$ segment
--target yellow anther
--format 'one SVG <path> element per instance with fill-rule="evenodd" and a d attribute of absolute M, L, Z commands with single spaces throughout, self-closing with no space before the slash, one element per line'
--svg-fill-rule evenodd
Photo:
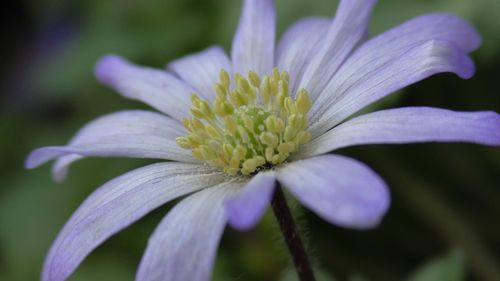
<path fill-rule="evenodd" d="M 177 138 L 176 139 L 176 143 L 181 147 L 185 149 L 191 149 L 192 147 L 191 143 L 187 137 L 179 137 Z"/>
<path fill-rule="evenodd" d="M 199 148 L 195 148 L 197 149 L 193 149 L 192 152 L 193 156 L 198 159 L 201 160 L 206 160 L 203 156 L 201 152 L 201 149 Z"/>
<path fill-rule="evenodd" d="M 221 151 L 218 156 L 219 156 L 219 160 L 220 159 L 226 163 L 227 164 L 229 164 L 231 157 L 232 156 L 228 155 L 224 150 L 223 152 L 223 148 L 219 151 Z"/>
<path fill-rule="evenodd" d="M 303 144 L 308 142 L 309 141 L 311 137 L 310 133 L 302 131 L 298 134 L 297 135 L 296 140 L 299 144 Z"/>
<path fill-rule="evenodd" d="M 287 143 L 288 142 L 292 140 L 293 140 L 296 134 L 296 132 L 295 128 L 291 127 L 292 126 L 287 126 L 285 129 L 284 135 L 284 139 Z"/>
<path fill-rule="evenodd" d="M 273 133 L 280 133 L 282 130 L 282 125 L 284 128 L 284 125 L 281 119 L 280 118 L 275 116 L 276 115 L 271 115 L 265 120 L 265 124 L 267 128 L 267 130 Z"/>
<path fill-rule="evenodd" d="M 267 146 L 272 148 L 276 146 L 278 143 L 279 142 L 279 138 L 274 134 L 270 132 L 264 132 L 262 133 L 261 133 L 259 138 L 261 143 L 265 144 Z"/>
<path fill-rule="evenodd" d="M 224 100 L 217 98 L 215 102 L 214 103 L 214 110 L 217 115 L 222 117 L 228 115 L 232 114 L 234 112 L 234 108 L 232 106 L 228 101 L 224 99 Z"/>
<path fill-rule="evenodd" d="M 191 120 L 190 121 L 191 127 L 195 130 L 200 130 L 204 129 L 204 124 L 200 121 L 197 119 L 193 119 Z"/>
<path fill-rule="evenodd" d="M 235 73 L 234 76 L 234 80 L 236 83 L 237 84 L 238 84 L 240 80 L 244 79 L 244 77 L 239 73 Z"/>
<path fill-rule="evenodd" d="M 192 129 L 191 124 L 191 119 L 185 118 L 183 118 L 182 121 L 184 127 L 189 131 L 193 130 Z"/>
<path fill-rule="evenodd" d="M 312 104 L 309 98 L 306 90 L 302 89 L 300 89 L 297 95 L 296 101 L 296 105 L 298 112 L 302 114 L 306 114 L 309 110 L 310 109 Z"/>
<path fill-rule="evenodd" d="M 220 81 L 214 85 L 216 97 L 212 105 L 195 95 L 191 96 L 192 106 L 190 110 L 194 118 L 182 120 L 183 125 L 189 132 L 187 136 L 177 138 L 176 142 L 180 147 L 191 150 L 194 156 L 210 165 L 219 167 L 225 172 L 232 175 L 249 175 L 261 169 L 282 163 L 304 143 L 310 140 L 310 134 L 306 131 L 307 125 L 307 113 L 311 107 L 311 103 L 308 97 L 307 91 L 302 89 L 292 98 L 289 86 L 290 78 L 287 72 L 280 72 L 275 67 L 270 75 L 261 77 L 253 71 L 249 71 L 247 77 L 238 74 L 234 74 L 234 82 L 231 90 L 231 77 L 227 71 L 221 70 L 219 75 Z"/>
<path fill-rule="evenodd" d="M 296 114 L 297 112 L 297 111 L 294 100 L 290 97 L 286 97 L 284 100 L 284 105 L 285 111 L 289 114 Z"/>
<path fill-rule="evenodd" d="M 279 96 L 280 94 L 284 96 L 284 97 L 288 97 L 289 95 L 289 89 L 288 82 L 285 80 L 280 80 L 278 84 L 278 92 Z"/>
<path fill-rule="evenodd" d="M 235 147 L 228 143 L 225 143 L 223 146 L 223 151 L 228 157 L 232 157 L 234 148 Z"/>
<path fill-rule="evenodd" d="M 278 155 L 274 155 L 271 162 L 274 165 L 276 165 L 281 163 L 286 159 L 287 155 L 281 154 L 276 154 Z"/>
<path fill-rule="evenodd" d="M 297 114 L 297 124 L 296 122 L 295 127 L 299 130 L 305 130 L 308 124 L 308 119 L 306 115 L 301 114 Z"/>
<path fill-rule="evenodd" d="M 268 131 L 272 132 L 276 132 L 274 124 L 275 124 L 274 119 L 277 118 L 273 115 L 269 116 L 265 121 L 265 124 Z"/>
<path fill-rule="evenodd" d="M 255 131 L 254 130 L 254 122 L 252 118 L 248 116 L 245 116 L 243 119 L 243 121 L 245 128 L 251 132 Z"/>
<path fill-rule="evenodd" d="M 240 125 L 241 126 L 237 126 L 237 130 L 239 135 L 243 142 L 244 143 L 248 143 L 250 142 L 250 138 L 248 133 L 247 132 L 244 128 L 244 127 Z"/>
<path fill-rule="evenodd" d="M 297 151 L 298 147 L 298 144 L 295 142 L 287 142 L 287 145 L 288 143 L 290 153 L 292 153 L 296 151 Z"/>
<path fill-rule="evenodd" d="M 277 69 L 276 67 L 272 69 L 272 78 L 277 81 L 281 80 L 281 75 L 278 69 L 278 67 Z"/>
<path fill-rule="evenodd" d="M 287 122 L 288 120 L 288 125 L 295 128 L 299 128 L 301 124 L 302 118 L 301 120 L 301 116 L 296 114 L 293 114 L 289 116 Z"/>
<path fill-rule="evenodd" d="M 271 97 L 271 89 L 270 80 L 268 76 L 266 76 L 262 81 L 260 87 L 260 94 L 262 101 L 265 104 L 269 104 L 270 106 L 269 102 Z"/>
<path fill-rule="evenodd" d="M 284 95 L 280 92 L 280 94 L 279 92 L 276 98 L 276 103 L 279 107 L 280 109 L 284 109 L 284 103 L 286 96 Z M 285 113 L 289 113 L 287 112 L 285 111 Z"/>
<path fill-rule="evenodd" d="M 262 156 L 257 156 L 254 158 L 256 161 L 258 166 L 261 166 L 265 164 L 266 162 L 265 158 Z"/>
<path fill-rule="evenodd" d="M 214 103 L 214 110 L 215 114 L 219 116 L 224 116 L 228 114 L 225 114 L 224 105 L 224 100 L 217 98 L 215 102 Z"/>
<path fill-rule="evenodd" d="M 246 101 L 246 105 L 247 104 L 254 101 L 256 97 L 256 92 L 255 87 L 251 85 L 251 82 L 239 75 L 237 81 L 236 79 L 237 88 L 241 95 Z"/>
<path fill-rule="evenodd" d="M 207 124 L 206 126 L 205 124 L 205 130 L 208 134 L 210 137 L 218 139 L 222 137 L 218 130 L 213 126 L 211 124 Z"/>
<path fill-rule="evenodd" d="M 272 162 L 272 161 L 274 154 L 274 149 L 270 147 L 268 147 L 267 149 L 266 147 L 265 154 L 266 159 L 268 162 Z"/>
<path fill-rule="evenodd" d="M 249 91 L 250 87 L 250 85 L 248 81 L 244 78 L 241 76 L 239 76 L 239 78 L 236 82 L 239 89 L 241 91 L 245 93 Z"/>
<path fill-rule="evenodd" d="M 255 72 L 251 71 L 249 71 L 249 79 L 251 83 L 254 87 L 259 87 L 260 85 L 260 77 Z"/>
<path fill-rule="evenodd" d="M 234 107 L 240 107 L 246 105 L 248 102 L 247 97 L 243 94 L 238 91 L 231 91 L 230 94 L 230 98 L 231 102 L 236 106 Z"/>
<path fill-rule="evenodd" d="M 294 143 L 290 142 L 285 142 L 280 144 L 277 149 L 280 154 L 288 155 L 292 152 L 294 151 L 294 147 L 295 147 Z"/>
<path fill-rule="evenodd" d="M 235 117 L 233 116 L 227 116 L 224 118 L 225 126 L 226 128 L 229 133 L 233 135 L 236 133 L 237 129 L 237 121 Z"/>
<path fill-rule="evenodd" d="M 195 94 L 192 94 L 191 97 L 191 101 L 193 105 L 193 106 L 198 107 L 198 103 L 202 100 Z"/>
<path fill-rule="evenodd" d="M 196 108 L 191 108 L 191 114 L 195 117 L 199 119 L 206 119 L 205 116 L 202 111 Z"/>
<path fill-rule="evenodd" d="M 196 134 L 191 134 L 187 136 L 187 138 L 193 147 L 194 146 L 198 146 L 204 143 L 204 142 L 203 138 Z"/>
<path fill-rule="evenodd" d="M 289 152 L 289 147 L 287 143 L 281 143 L 278 147 L 277 149 L 280 154 L 288 154 Z"/>
<path fill-rule="evenodd" d="M 222 150 L 222 146 L 220 142 L 214 140 L 210 140 L 208 143 L 209 147 L 214 151 L 220 151 Z"/>
<path fill-rule="evenodd" d="M 287 71 L 283 71 L 281 74 L 281 80 L 283 80 L 289 83 L 290 81 L 289 73 Z"/>
<path fill-rule="evenodd" d="M 203 101 L 199 103 L 200 105 L 200 109 L 203 114 L 205 117 L 205 119 L 209 120 L 214 118 L 214 114 L 211 108 L 207 102 L 205 101 Z"/>
<path fill-rule="evenodd" d="M 241 159 L 234 157 L 230 160 L 229 167 L 233 169 L 238 169 L 240 165 Z"/>
<path fill-rule="evenodd" d="M 274 125 L 275 131 L 276 133 L 280 133 L 280 134 L 284 131 L 285 127 L 285 125 L 282 119 L 280 118 L 276 118 L 275 121 Z"/>
<path fill-rule="evenodd" d="M 258 167 L 264 164 L 265 164 L 265 160 L 262 156 L 258 156 L 247 160 L 243 162 L 242 167 L 242 172 L 245 176 L 246 175 L 250 174 L 256 171 Z"/>
<path fill-rule="evenodd" d="M 211 160 L 217 157 L 216 156 L 216 155 L 213 149 L 212 149 L 207 145 L 201 145 L 200 147 L 200 151 L 204 159 Z"/>
<path fill-rule="evenodd" d="M 228 88 L 230 85 L 230 76 L 228 72 L 222 69 L 219 74 L 220 81 L 222 85 L 226 88 Z"/>
<path fill-rule="evenodd" d="M 238 159 L 244 159 L 247 153 L 247 149 L 243 146 L 242 145 L 239 145 L 234 149 L 233 153 L 234 157 L 236 157 Z"/>
<path fill-rule="evenodd" d="M 223 99 L 227 96 L 228 92 L 228 88 L 227 88 L 223 85 L 219 83 L 218 82 L 215 86 L 215 89 L 217 97 Z"/>

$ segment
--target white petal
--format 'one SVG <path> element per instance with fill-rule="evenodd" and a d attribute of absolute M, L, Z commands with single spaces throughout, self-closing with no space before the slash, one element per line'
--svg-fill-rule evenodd
<path fill-rule="evenodd" d="M 171 62 L 168 67 L 184 81 L 193 87 L 198 95 L 211 103 L 216 97 L 214 87 L 217 82 L 219 82 L 219 72 L 223 69 L 232 74 L 232 65 L 223 49 L 219 47 L 215 46 L 198 53 L 189 55 Z"/>
<path fill-rule="evenodd" d="M 285 32 L 278 45 L 276 54 L 277 56 L 277 66 L 282 71 L 287 71 L 290 76 L 290 88 L 292 93 L 296 92 L 299 83 L 312 58 L 320 51 L 324 44 L 324 42 L 331 20 L 322 18 L 307 18 L 294 24 Z"/>
<path fill-rule="evenodd" d="M 191 115 L 189 111 L 191 105 L 190 97 L 194 90 L 189 85 L 163 70 L 140 66 L 135 65 L 120 57 L 113 55 L 109 55 L 104 57 L 97 63 L 95 72 L 98 79 L 103 83 L 111 87 L 124 96 L 131 99 L 139 100 L 176 119 L 181 120 Z"/>
<path fill-rule="evenodd" d="M 329 29 L 328 29 L 323 48 L 319 51 L 307 68 L 301 81 L 299 88 L 304 88 L 309 91 L 311 99 L 315 100 L 334 75 L 337 70 L 354 48 L 360 41 L 365 36 L 371 15 L 372 10 L 377 0 L 341 0 L 335 17 Z"/>
<path fill-rule="evenodd" d="M 59 281 L 66 280 L 89 253 L 109 237 L 126 227 L 154 209 L 177 197 L 223 182 L 227 178 L 224 174 L 202 165 L 185 164 L 172 162 L 155 164 L 132 171 L 106 183 L 87 198 L 73 215 L 59 234 L 46 259 L 42 275 L 43 281 Z"/>
<path fill-rule="evenodd" d="M 486 145 L 500 145 L 500 115 L 493 112 L 458 112 L 442 109 L 423 107 L 408 107 L 379 111 L 360 116 L 341 124 L 314 140 L 301 146 L 300 151 L 293 157 L 304 158 L 322 154 L 339 148 L 357 145 L 394 143 L 399 144 L 421 142 L 468 142 Z"/>
<path fill-rule="evenodd" d="M 137 273 L 136 280 L 145 281 L 206 281 L 211 280 L 211 275 L 219 242 L 227 221 L 223 202 L 237 191 L 245 183 L 228 182 L 204 190 L 190 196 L 175 206 L 160 223 L 151 237 Z"/>
<path fill-rule="evenodd" d="M 185 130 L 179 122 L 161 114 L 145 111 L 136 110 L 118 112 L 103 116 L 89 123 L 79 131 L 67 146 L 60 146 L 44 147 L 34 150 L 28 157 L 25 164 L 29 168 L 34 168 L 50 160 L 61 157 L 54 168 L 54 176 L 59 180 L 65 175 L 69 164 L 85 156 L 114 157 L 120 156 L 125 157 L 154 158 L 190 162 L 199 162 L 192 156 L 190 151 L 180 148 L 175 141 L 176 137 L 185 135 Z"/>
<path fill-rule="evenodd" d="M 271 172 L 260 172 L 251 179 L 245 187 L 233 197 L 227 200 L 225 204 L 226 211 L 228 216 L 229 222 L 234 228 L 241 230 L 246 230 L 251 228 L 256 225 L 265 212 L 272 198 L 276 184 L 276 180 L 274 172 L 270 171 Z"/>
<path fill-rule="evenodd" d="M 244 0 L 243 8 L 239 25 L 233 40 L 231 53 L 231 57 L 235 73 L 239 73 L 245 75 L 251 70 L 256 72 L 261 75 L 265 75 L 271 72 L 274 61 L 275 35 L 275 9 L 273 0 Z"/>
<path fill-rule="evenodd" d="M 371 65 L 362 61 L 352 62 L 359 67 L 354 67 L 350 64 L 343 65 L 347 70 L 340 69 L 336 77 L 325 91 L 331 94 L 321 95 L 311 109 L 311 126 L 310 131 L 313 137 L 317 137 L 359 110 L 391 93 L 437 73 L 446 72 L 453 72 L 463 78 L 469 78 L 475 73 L 475 66 L 470 57 L 454 44 L 448 41 L 432 40 L 417 43 L 408 51 L 395 57 L 387 63 L 381 65 L 375 64 Z M 377 50 L 371 50 L 373 59 L 377 58 Z M 370 71 L 355 72 L 360 67 L 366 68 Z"/>
<path fill-rule="evenodd" d="M 413 48 L 430 40 L 436 40 L 447 41 L 465 53 L 474 50 L 480 45 L 481 39 L 477 31 L 468 23 L 459 17 L 447 14 L 429 14 L 412 19 L 381 34 L 368 41 L 358 48 L 345 62 L 321 94 L 317 102 L 311 110 L 313 114 L 318 110 L 320 105 L 328 100 L 335 100 L 342 97 L 345 91 L 351 87 L 355 87 L 354 83 L 360 83 L 372 76 L 377 76 L 383 66 L 403 56 Z"/>
<path fill-rule="evenodd" d="M 345 227 L 359 229 L 366 229 L 375 227 L 381 220 L 388 209 L 390 202 L 390 195 L 386 185 L 382 179 L 367 166 L 353 159 L 330 154 L 289 163 L 277 171 L 277 178 L 300 202 L 330 223 Z"/>

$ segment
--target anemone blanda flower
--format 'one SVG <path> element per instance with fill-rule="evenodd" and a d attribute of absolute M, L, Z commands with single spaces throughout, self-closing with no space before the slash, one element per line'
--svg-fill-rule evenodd
<path fill-rule="evenodd" d="M 169 212 L 152 235 L 138 270 L 137 280 L 209 280 L 220 238 L 227 222 L 240 230 L 249 228 L 257 223 L 267 207 L 278 181 L 305 206 L 330 223 L 351 228 L 364 229 L 376 226 L 388 209 L 390 199 L 386 184 L 368 166 L 346 157 L 327 153 L 339 148 L 365 144 L 445 141 L 500 145 L 500 116 L 493 112 L 461 112 L 425 107 L 411 107 L 383 110 L 349 119 L 353 114 L 393 92 L 436 73 L 452 72 L 465 79 L 474 75 L 474 65 L 468 54 L 480 45 L 480 37 L 470 25 L 458 17 L 447 14 L 433 14 L 417 17 L 366 41 L 367 25 L 376 0 L 341 0 L 334 20 L 308 17 L 290 27 L 275 47 L 275 13 L 273 0 L 246 0 L 229 58 L 221 48 L 214 47 L 169 63 L 167 71 L 137 66 L 117 56 L 105 56 L 96 66 L 97 78 L 126 97 L 145 102 L 162 113 L 136 110 L 113 113 L 94 120 L 81 129 L 68 145 L 39 148 L 31 153 L 26 164 L 29 169 L 54 159 L 53 176 L 62 181 L 71 162 L 88 156 L 109 157 L 121 156 L 170 160 L 134 170 L 114 179 L 97 189 L 76 211 L 59 234 L 46 259 L 42 275 L 42 280 L 65 280 L 90 252 L 108 238 L 159 206 L 177 197 L 188 195 Z"/>

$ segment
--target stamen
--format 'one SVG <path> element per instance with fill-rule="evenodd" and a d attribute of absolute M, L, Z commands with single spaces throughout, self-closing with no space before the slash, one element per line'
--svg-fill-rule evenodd
<path fill-rule="evenodd" d="M 300 89 L 294 99 L 290 96 L 289 75 L 286 71 L 281 72 L 275 68 L 269 76 L 260 77 L 251 70 L 246 78 L 239 74 L 234 74 L 234 85 L 232 85 L 229 73 L 222 69 L 220 73 L 220 82 L 215 84 L 216 99 L 211 107 L 206 101 L 193 94 L 191 98 L 192 104 L 191 113 L 193 117 L 182 121 L 189 133 L 187 136 L 175 139 L 179 146 L 185 149 L 190 149 L 195 157 L 213 166 L 219 167 L 229 174 L 234 175 L 238 174 L 249 175 L 266 166 L 277 165 L 282 163 L 303 144 L 310 140 L 310 135 L 306 130 L 308 122 L 307 115 L 311 105 L 306 89 Z"/>

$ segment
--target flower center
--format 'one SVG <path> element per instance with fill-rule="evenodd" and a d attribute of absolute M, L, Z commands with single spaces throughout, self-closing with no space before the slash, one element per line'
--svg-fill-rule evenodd
<path fill-rule="evenodd" d="M 190 149 L 195 157 L 213 166 L 220 167 L 227 173 L 233 175 L 240 173 L 244 175 L 249 175 L 261 169 L 282 163 L 302 144 L 310 140 L 310 135 L 306 130 L 308 124 L 307 113 L 311 106 L 306 89 L 300 89 L 297 93 L 295 99 L 290 96 L 289 89 L 289 76 L 287 72 L 281 72 L 275 68 L 269 76 L 260 77 L 254 72 L 250 71 L 247 78 L 238 74 L 234 74 L 234 85 L 231 85 L 230 74 L 222 69 L 220 73 L 220 82 L 215 84 L 216 99 L 211 107 L 207 101 L 201 99 L 196 95 L 192 95 L 191 118 L 183 120 L 183 124 L 190 133 L 186 136 L 176 138 L 177 144 L 183 148 Z"/>

